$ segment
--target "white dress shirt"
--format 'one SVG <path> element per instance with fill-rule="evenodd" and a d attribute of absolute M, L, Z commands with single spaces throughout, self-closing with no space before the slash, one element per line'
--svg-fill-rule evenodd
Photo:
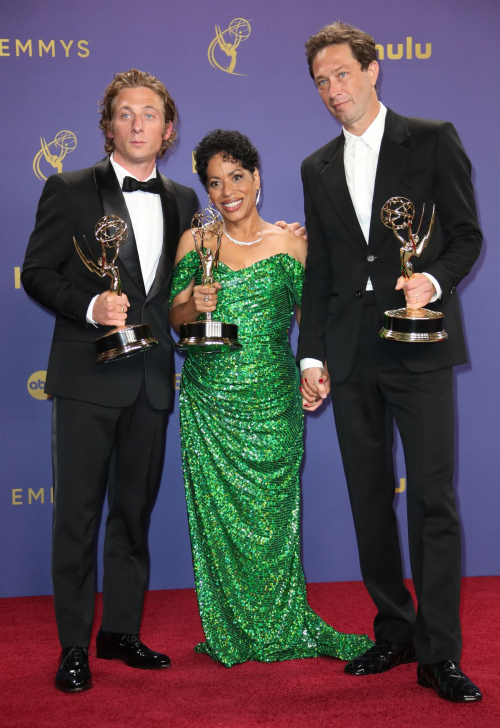
<path fill-rule="evenodd" d="M 347 184 L 357 218 L 366 241 L 368 245 L 375 180 L 380 149 L 384 133 L 387 108 L 380 102 L 380 109 L 376 118 L 361 136 L 355 136 L 343 128 L 345 138 L 344 151 L 344 165 Z M 306 358 L 300 361 L 301 371 L 310 367 L 323 367 L 323 363 L 316 359 Z M 431 299 L 431 303 L 441 297 L 442 292 L 438 282 L 431 274 L 423 273 L 429 278 L 436 288 L 436 293 Z M 372 292 L 373 286 L 369 277 L 365 289 Z"/>
<path fill-rule="evenodd" d="M 163 243 L 163 215 L 160 195 L 138 190 L 136 191 L 123 193 L 132 224 L 146 293 L 148 293 L 154 281 Z M 121 187 L 125 176 L 136 177 L 117 163 L 111 154 L 110 161 Z M 95 296 L 90 303 L 87 313 L 87 322 L 96 325 L 92 317 L 93 306 L 97 297 Z M 146 181 L 156 177 L 158 173 L 155 166 L 153 170 Z"/>

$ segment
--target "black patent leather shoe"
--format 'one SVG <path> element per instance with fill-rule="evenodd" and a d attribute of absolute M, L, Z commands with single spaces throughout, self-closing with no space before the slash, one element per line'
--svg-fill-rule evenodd
<path fill-rule="evenodd" d="M 110 660 L 115 658 L 121 660 L 131 667 L 142 669 L 159 669 L 169 667 L 171 663 L 169 657 L 165 655 L 151 650 L 141 642 L 137 635 L 108 632 L 100 630 L 96 639 L 96 657 Z"/>
<path fill-rule="evenodd" d="M 389 670 L 399 665 L 414 662 L 416 659 L 413 643 L 409 642 L 399 643 L 384 639 L 378 639 L 375 644 L 364 653 L 345 665 L 344 673 L 357 676 L 362 676 L 381 673 Z"/>
<path fill-rule="evenodd" d="M 419 665 L 417 669 L 417 680 L 418 684 L 424 687 L 434 689 L 438 696 L 444 699 L 455 702 L 477 702 L 482 700 L 482 694 L 478 687 L 461 671 L 458 663 L 451 660 L 448 660 L 429 665 Z"/>
<path fill-rule="evenodd" d="M 55 687 L 59 690 L 65 692 L 78 692 L 86 690 L 92 687 L 91 679 L 91 675 L 88 662 L 88 648 L 76 647 L 63 648 L 60 659 L 60 665 L 55 680 Z"/>

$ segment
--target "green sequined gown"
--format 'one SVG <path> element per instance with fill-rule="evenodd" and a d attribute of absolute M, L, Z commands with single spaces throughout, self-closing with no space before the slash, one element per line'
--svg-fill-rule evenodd
<path fill-rule="evenodd" d="M 222 285 L 213 319 L 238 324 L 242 351 L 214 354 L 188 353 L 182 372 L 180 402 L 182 457 L 197 596 L 206 641 L 194 648 L 227 666 L 253 659 L 266 662 L 324 655 L 347 660 L 361 654 L 372 644 L 367 637 L 338 633 L 313 612 L 307 603 L 305 581 L 300 556 L 300 509 L 299 468 L 303 452 L 303 419 L 297 369 L 287 336 L 294 304 L 300 305 L 304 267 L 288 254 L 278 254 L 235 272 L 220 262 L 215 277 Z M 173 274 L 171 300 L 189 285 L 194 275 L 199 285 L 201 277 L 198 255 L 193 250 L 178 263 Z"/>

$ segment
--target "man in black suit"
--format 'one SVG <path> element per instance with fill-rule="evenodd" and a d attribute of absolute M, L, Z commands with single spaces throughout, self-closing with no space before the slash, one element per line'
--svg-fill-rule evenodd
<path fill-rule="evenodd" d="M 356 530 L 363 580 L 378 609 L 374 624 L 376 644 L 363 655 L 346 665 L 345 672 L 354 675 L 375 674 L 416 659 L 418 684 L 435 689 L 440 697 L 455 701 L 480 701 L 482 692 L 460 671 L 461 637 L 459 615 L 460 583 L 460 533 L 453 486 L 454 451 L 453 366 L 467 361 L 456 291 L 457 284 L 468 274 L 479 254 L 482 238 L 478 223 L 470 174 L 471 164 L 451 123 L 401 117 L 378 102 L 376 84 L 379 69 L 372 37 L 346 24 L 334 23 L 310 38 L 306 44 L 310 73 L 326 106 L 343 127 L 343 133 L 304 161 L 302 167 L 309 249 L 303 298 L 298 357 L 301 361 L 303 403 L 308 411 L 318 407 L 331 389 L 335 420 Z M 429 225 L 430 211 L 436 206 L 436 227 L 429 247 L 413 261 L 416 272 L 408 282 L 401 277 L 399 245 L 379 216 L 383 204 L 393 196 L 410 198 L 419 216 L 424 204 L 427 215 L 422 231 Z M 448 341 L 427 345 L 382 340 L 378 334 L 383 322 L 383 311 L 403 306 L 403 293 L 409 308 L 426 307 L 444 311 Z M 393 508 L 395 485 L 392 454 L 394 417 L 401 436 L 406 460 L 409 540 L 413 579 L 418 601 L 417 614 L 403 579 L 396 520 Z"/>
<path fill-rule="evenodd" d="M 147 528 L 149 509 L 161 478 L 168 409 L 173 397 L 174 345 L 168 329 L 169 286 L 179 235 L 188 228 L 198 203 L 195 191 L 168 179 L 156 169 L 156 157 L 162 157 L 175 138 L 176 107 L 165 86 L 152 75 L 134 70 L 114 76 L 101 104 L 101 127 L 105 134 L 105 148 L 109 156 L 91 168 L 50 177 L 44 187 L 23 267 L 22 282 L 28 294 L 57 315 L 47 374 L 46 391 L 54 396 L 52 433 L 54 477 L 53 576 L 55 608 L 62 653 L 55 686 L 70 693 L 91 687 L 88 649 L 94 613 L 94 540 L 111 451 L 115 450 L 115 465 L 108 492 L 109 507 L 104 550 L 103 621 L 97 640 L 97 657 L 121 659 L 134 668 L 168 668 L 170 658 L 147 648 L 138 638 L 148 569 Z M 96 259 L 102 254 L 94 234 L 95 223 L 104 215 L 117 215 L 127 223 L 129 234 L 118 259 L 124 294 L 111 295 L 107 278 L 102 279 L 88 271 L 75 251 L 73 235 L 87 254 L 84 236 Z M 104 365 L 96 363 L 95 338 L 124 323 L 149 323 L 160 345 L 143 354 Z"/>

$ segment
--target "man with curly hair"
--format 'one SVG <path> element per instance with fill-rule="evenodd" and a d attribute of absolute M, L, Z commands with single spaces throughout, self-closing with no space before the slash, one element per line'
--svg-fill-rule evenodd
<path fill-rule="evenodd" d="M 131 667 L 152 669 L 169 667 L 169 657 L 147 648 L 138 638 L 149 563 L 147 544 L 148 514 L 161 478 L 168 409 L 172 401 L 174 372 L 173 341 L 167 328 L 169 283 L 180 233 L 187 229 L 199 203 L 195 191 L 171 181 L 156 169 L 156 159 L 162 157 L 175 140 L 176 107 L 165 86 L 151 75 L 134 69 L 116 75 L 101 101 L 101 128 L 105 135 L 106 158 L 91 168 L 51 176 L 44 187 L 23 268 L 22 281 L 27 294 L 57 315 L 45 387 L 53 397 L 52 435 L 54 480 L 53 575 L 55 611 L 62 651 L 55 684 L 60 691 L 77 692 L 91 687 L 88 650 L 94 614 L 95 589 L 94 550 L 96 530 L 111 453 L 115 451 L 113 475 L 108 484 L 109 515 L 107 519 L 104 553 L 103 617 L 96 645 L 97 657 L 122 660 Z M 129 234 L 118 259 L 124 294 L 111 295 L 108 282 L 88 271 L 76 253 L 73 239 L 86 240 L 96 259 L 101 255 L 93 228 L 102 215 L 117 215 L 127 223 Z M 145 353 L 104 365 L 97 365 L 94 340 L 114 327 L 147 321 L 160 345 Z"/>

